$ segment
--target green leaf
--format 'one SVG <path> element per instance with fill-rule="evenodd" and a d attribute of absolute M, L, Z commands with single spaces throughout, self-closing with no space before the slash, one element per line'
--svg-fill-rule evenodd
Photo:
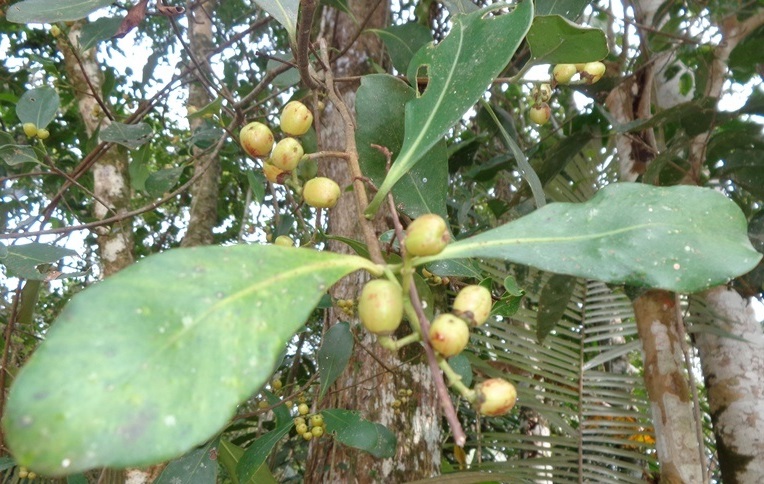
<path fill-rule="evenodd" d="M 299 0 L 255 0 L 255 3 L 269 14 L 284 27 L 288 34 L 291 42 L 294 44 L 296 40 L 296 27 L 298 16 Z"/>
<path fill-rule="evenodd" d="M 384 44 L 392 61 L 394 68 L 401 73 L 406 73 L 409 65 L 416 52 L 423 46 L 432 41 L 432 35 L 430 29 L 416 22 L 411 22 L 404 24 L 391 26 L 384 29 L 371 29 L 370 31 L 377 34 Z"/>
<path fill-rule="evenodd" d="M 75 251 L 51 245 L 39 243 L 31 243 L 23 245 L 15 245 L 7 247 L 7 255 L 0 260 L 7 268 L 12 276 L 33 280 L 43 280 L 48 276 L 37 270 L 37 265 L 53 263 L 65 257 L 78 255 Z"/>
<path fill-rule="evenodd" d="M 92 22 L 88 22 L 82 27 L 81 34 L 79 38 L 79 47 L 83 52 L 95 46 L 100 42 L 112 38 L 116 33 L 123 22 L 123 18 L 117 17 L 102 17 Z"/>
<path fill-rule="evenodd" d="M 357 412 L 337 409 L 330 409 L 322 411 L 326 427 L 326 431 L 334 434 L 336 439 L 345 445 L 363 450 L 378 458 L 392 458 L 395 454 L 397 440 L 394 434 L 383 425 L 367 421 L 360 416 Z"/>
<path fill-rule="evenodd" d="M 15 139 L 8 133 L 4 132 L 0 132 L 0 157 L 7 165 L 14 166 L 29 162 L 38 163 L 39 161 L 33 148 L 27 145 L 19 145 L 15 144 Z"/>
<path fill-rule="evenodd" d="M 443 2 L 451 15 L 455 15 L 466 14 L 471 13 L 477 10 L 478 8 L 474 3 L 468 0 L 445 0 Z"/>
<path fill-rule="evenodd" d="M 236 467 L 244 452 L 242 448 L 221 438 L 218 450 L 218 457 L 221 464 L 226 470 L 233 483 L 234 484 L 239 484 L 240 482 L 236 474 Z M 264 463 L 246 484 L 277 484 L 277 483 L 266 463 Z"/>
<path fill-rule="evenodd" d="M 356 95 L 357 124 L 356 141 L 362 171 L 378 186 L 384 182 L 387 173 L 385 156 L 370 145 L 374 144 L 386 147 L 392 153 L 399 153 L 403 142 L 405 104 L 416 98 L 416 91 L 397 78 L 386 74 L 364 76 Z M 440 140 L 422 157 L 423 161 L 406 173 L 393 189 L 393 193 L 398 209 L 413 219 L 425 213 L 436 213 L 446 218 L 446 198 L 448 190 L 448 170 L 445 140 Z"/>
<path fill-rule="evenodd" d="M 541 292 L 537 317 L 536 336 L 539 343 L 543 342 L 546 337 L 556 326 L 564 314 L 568 304 L 575 290 L 577 283 L 577 278 L 568 275 L 560 274 L 553 274 L 546 283 Z"/>
<path fill-rule="evenodd" d="M 601 190 L 588 202 L 579 204 L 552 203 L 518 220 L 450 245 L 439 255 L 420 259 L 416 263 L 425 264 L 436 260 L 478 257 L 502 259 L 535 266 L 543 270 L 610 282 L 661 288 L 681 292 L 692 292 L 725 282 L 752 269 L 761 258 L 748 241 L 745 218 L 736 204 L 714 190 L 687 186 L 665 188 L 633 183 L 615 183 Z"/>
<path fill-rule="evenodd" d="M 134 149 L 139 147 L 150 140 L 153 133 L 151 127 L 145 123 L 141 123 L 130 125 L 117 122 L 112 122 L 111 124 L 100 131 L 100 140 L 106 142 L 113 142 L 125 146 L 130 149 Z"/>
<path fill-rule="evenodd" d="M 16 113 L 22 123 L 32 123 L 40 129 L 44 128 L 53 120 L 60 105 L 60 99 L 56 90 L 50 87 L 41 87 L 35 89 L 29 90 L 24 93 L 19 100 L 16 106 Z"/>
<path fill-rule="evenodd" d="M 266 180 L 264 176 L 261 171 L 250 170 L 246 172 L 249 185 L 249 187 L 253 195 L 255 203 L 261 204 L 265 197 L 265 186 Z"/>
<path fill-rule="evenodd" d="M 153 484 L 202 484 L 207 483 L 212 484 L 216 483 L 218 471 L 217 454 L 218 439 L 213 439 L 205 445 L 198 447 L 185 455 L 169 463 Z"/>
<path fill-rule="evenodd" d="M 536 16 L 556 15 L 560 15 L 574 21 L 582 14 L 585 8 L 590 2 L 590 0 L 536 0 Z"/>
<path fill-rule="evenodd" d="M 474 262 L 468 259 L 464 259 L 462 260 L 442 260 L 434 261 L 426 266 L 429 272 L 435 275 L 440 276 L 465 277 L 482 278 L 483 274 L 474 263 Z"/>
<path fill-rule="evenodd" d="M 291 430 L 294 425 L 291 420 L 256 439 L 244 453 L 237 464 L 236 471 L 237 478 L 242 482 L 253 482 L 253 478 L 264 463 L 267 457 L 275 445 Z"/>
<path fill-rule="evenodd" d="M 145 184 L 151 174 L 148 167 L 151 157 L 151 150 L 152 148 L 150 144 L 146 144 L 136 151 L 132 152 L 131 160 L 128 167 L 128 171 L 132 188 L 138 191 L 142 191 L 146 190 Z"/>
<path fill-rule="evenodd" d="M 223 99 L 222 97 L 217 97 L 217 98 L 200 109 L 192 114 L 188 115 L 188 119 L 201 118 L 208 117 L 214 115 L 219 115 L 221 110 Z"/>
<path fill-rule="evenodd" d="M 402 148 L 383 183 L 366 211 L 367 216 L 374 214 L 392 188 L 448 131 L 483 94 L 490 83 L 509 62 L 529 28 L 533 17 L 533 2 L 525 1 L 516 5 L 511 13 L 497 16 L 487 15 L 504 5 L 494 5 L 476 12 L 454 18 L 454 24 L 448 36 L 436 46 L 430 44 L 419 51 L 409 70 L 409 77 L 415 75 L 422 63 L 428 66 L 429 83 L 424 94 L 406 104 L 405 117 L 406 132 Z"/>
<path fill-rule="evenodd" d="M 319 369 L 320 385 L 319 399 L 323 397 L 328 389 L 344 371 L 349 361 L 353 351 L 354 342 L 349 323 L 345 322 L 340 322 L 329 329 L 324 336 L 322 345 L 317 354 L 317 361 Z"/>
<path fill-rule="evenodd" d="M 581 63 L 602 60 L 608 53 L 607 41 L 604 33 L 601 29 L 578 26 L 560 15 L 536 16 L 526 38 L 529 45 L 534 63 L 538 64 L 543 63 L 555 64 L 562 63 Z"/>
<path fill-rule="evenodd" d="M 8 21 L 16 23 L 52 23 L 78 20 L 85 17 L 92 12 L 112 4 L 113 0 L 24 0 L 13 5 L 7 8 L 6 15 Z"/>
<path fill-rule="evenodd" d="M 18 462 L 50 477 L 97 467 L 144 466 L 174 458 L 212 437 L 235 413 L 237 406 L 267 381 L 288 340 L 301 327 L 328 288 L 341 277 L 360 268 L 379 274 L 377 267 L 364 258 L 270 245 L 240 245 L 171 250 L 142 260 L 75 295 L 52 326 L 42 344 L 19 373 L 10 391 L 3 423 L 7 441 Z"/>
<path fill-rule="evenodd" d="M 290 409 L 284 404 L 280 398 L 270 391 L 266 390 L 262 390 L 261 392 L 268 404 L 273 407 L 271 411 L 272 411 L 275 417 L 276 425 L 279 426 L 292 420 L 291 418 Z M 283 359 L 283 354 L 280 359 Z M 279 366 L 277 364 L 273 366 Z"/>
<path fill-rule="evenodd" d="M 176 185 L 182 174 L 184 167 L 177 167 L 169 169 L 164 169 L 150 174 L 145 181 L 145 191 L 152 197 L 160 197 Z"/>
<path fill-rule="evenodd" d="M 448 362 L 451 367 L 461 378 L 461 383 L 468 387 L 472 386 L 473 378 L 472 366 L 466 355 L 462 353 L 448 359 Z"/>

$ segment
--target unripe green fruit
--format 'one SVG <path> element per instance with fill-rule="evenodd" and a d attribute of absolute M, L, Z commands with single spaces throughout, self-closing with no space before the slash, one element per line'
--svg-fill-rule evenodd
<path fill-rule="evenodd" d="M 274 148 L 270 159 L 272 164 L 278 168 L 285 171 L 291 171 L 295 169 L 300 161 L 304 154 L 303 148 L 299 141 L 294 138 L 286 138 L 279 141 Z"/>
<path fill-rule="evenodd" d="M 296 426 L 296 432 L 301 435 L 308 431 L 308 426 L 305 424 L 301 424 Z"/>
<path fill-rule="evenodd" d="M 309 441 L 313 438 L 313 433 L 309 431 L 305 431 L 307 432 L 302 433 L 304 440 Z"/>
<path fill-rule="evenodd" d="M 471 324 L 475 326 L 483 324 L 488 318 L 493 303 L 490 291 L 485 287 L 477 285 L 468 285 L 461 290 L 457 295 L 453 304 L 453 313 L 469 322 Z"/>
<path fill-rule="evenodd" d="M 415 256 L 427 256 L 439 254 L 446 246 L 450 239 L 450 234 L 445 220 L 441 217 L 435 214 L 424 214 L 415 219 L 408 227 L 404 242 L 408 254 Z"/>
<path fill-rule="evenodd" d="M 489 416 L 500 416 L 505 414 L 513 408 L 516 402 L 517 394 L 514 385 L 504 379 L 498 378 L 491 378 L 475 386 L 476 396 L 475 404 L 482 415 Z"/>
<path fill-rule="evenodd" d="M 264 157 L 269 155 L 273 146 L 274 140 L 272 132 L 265 124 L 257 122 L 253 122 L 246 125 L 240 132 L 240 143 L 245 152 L 252 157 Z"/>
<path fill-rule="evenodd" d="M 283 132 L 293 136 L 300 136 L 306 133 L 310 128 L 313 122 L 313 116 L 311 112 L 305 105 L 298 101 L 291 101 L 283 108 L 280 120 L 280 125 Z"/>
<path fill-rule="evenodd" d="M 38 139 L 42 140 L 46 140 L 50 135 L 50 133 L 47 129 L 41 128 L 37 130 L 37 135 Z"/>
<path fill-rule="evenodd" d="M 363 325 L 369 332 L 379 335 L 388 335 L 393 333 L 401 323 L 403 315 L 403 300 L 400 287 L 393 282 L 385 279 L 378 279 L 367 282 L 361 293 L 358 304 L 358 315 Z"/>
<path fill-rule="evenodd" d="M 339 185 L 334 181 L 328 178 L 322 177 L 318 177 L 307 181 L 304 186 L 302 194 L 305 202 L 309 205 L 316 208 L 331 208 L 336 205 L 341 195 L 341 191 Z"/>
<path fill-rule="evenodd" d="M 447 358 L 457 355 L 465 348 L 469 340 L 469 327 L 461 318 L 449 313 L 439 315 L 432 323 L 429 332 L 429 340 L 431 345 L 438 353 Z"/>
<path fill-rule="evenodd" d="M 322 426 L 324 421 L 322 415 L 318 414 L 316 414 L 311 416 L 310 421 L 311 426 L 315 427 L 319 427 Z"/>
<path fill-rule="evenodd" d="M 547 123 L 551 117 L 551 109 L 546 102 L 542 102 L 531 107 L 529 114 L 529 116 L 532 122 L 538 125 L 543 125 Z"/>
<path fill-rule="evenodd" d="M 595 83 L 602 78 L 606 70 L 606 67 L 604 63 L 598 61 L 596 62 L 585 63 L 582 73 L 582 77 L 586 79 L 589 84 Z"/>
<path fill-rule="evenodd" d="M 315 438 L 320 438 L 324 433 L 324 428 L 321 426 L 316 426 L 311 429 L 311 432 Z"/>
<path fill-rule="evenodd" d="M 297 169 L 297 173 L 300 179 L 306 181 L 316 177 L 318 170 L 318 163 L 313 159 L 303 158 L 299 163 Z"/>
<path fill-rule="evenodd" d="M 282 236 L 278 236 L 274 242 L 275 245 L 287 247 L 294 247 L 294 241 L 290 237 L 285 235 L 280 235 Z M 281 383 L 278 379 L 273 383 L 274 390 L 277 390 L 281 388 Z M 279 383 L 278 388 L 275 388 L 275 383 L 277 382 Z"/>
<path fill-rule="evenodd" d="M 285 181 L 289 174 L 289 173 L 284 171 L 273 165 L 268 161 L 266 161 L 263 166 L 263 172 L 267 180 L 275 184 L 284 184 Z"/>
<path fill-rule="evenodd" d="M 298 413 L 303 416 L 308 414 L 309 412 L 309 408 L 307 404 L 303 403 L 301 403 L 298 407 Z"/>
<path fill-rule="evenodd" d="M 576 66 L 572 64 L 559 64 L 554 67 L 553 72 L 553 76 L 555 80 L 559 84 L 568 84 L 577 71 Z"/>
<path fill-rule="evenodd" d="M 30 123 L 24 123 L 22 127 L 24 132 L 27 137 L 31 138 L 37 136 L 38 132 L 38 130 L 37 126 L 33 123 L 29 122 Z"/>

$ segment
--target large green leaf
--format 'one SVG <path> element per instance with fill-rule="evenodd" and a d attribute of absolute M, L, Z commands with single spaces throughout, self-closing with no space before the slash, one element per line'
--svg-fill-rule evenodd
<path fill-rule="evenodd" d="M 278 442 L 292 429 L 294 425 L 292 421 L 287 421 L 276 428 L 256 439 L 250 446 L 241 456 L 236 467 L 236 473 L 237 479 L 241 482 L 254 482 L 254 478 L 258 473 L 265 462 L 267 457 Z"/>
<path fill-rule="evenodd" d="M 75 251 L 68 249 L 47 244 L 37 243 L 31 243 L 27 244 L 9 246 L 5 255 L 0 258 L 0 262 L 6 266 L 12 276 L 33 280 L 41 280 L 45 279 L 49 276 L 40 272 L 37 267 L 42 264 L 47 264 L 55 262 L 65 257 L 78 255 Z"/>
<path fill-rule="evenodd" d="M 44 128 L 54 119 L 60 104 L 60 99 L 56 90 L 50 87 L 41 87 L 26 91 L 19 100 L 16 106 L 16 113 L 22 123 L 32 123 L 39 128 Z"/>
<path fill-rule="evenodd" d="M 527 36 L 527 41 L 529 45 L 534 63 L 577 63 L 595 61 L 602 59 L 608 54 L 607 42 L 604 33 L 601 29 L 579 26 L 558 15 L 536 16 Z"/>
<path fill-rule="evenodd" d="M 662 188 L 639 184 L 611 184 L 600 191 L 588 202 L 579 204 L 553 203 L 518 220 L 450 245 L 439 255 L 420 259 L 421 264 L 436 260 L 478 257 L 504 259 L 534 266 L 549 271 L 612 282 L 654 287 L 683 292 L 694 292 L 729 280 L 752 269 L 762 257 L 751 246 L 746 233 L 746 219 L 738 207 L 723 195 L 713 190 L 686 186 Z"/>
<path fill-rule="evenodd" d="M 245 451 L 240 447 L 221 438 L 218 450 L 218 457 L 221 464 L 226 470 L 233 484 L 238 484 L 243 481 L 239 480 L 236 472 L 236 468 Z M 265 462 L 260 467 L 257 472 L 253 474 L 251 479 L 244 484 L 278 484 Z"/>
<path fill-rule="evenodd" d="M 582 14 L 585 8 L 590 2 L 590 0 L 536 0 L 536 16 L 551 15 L 560 15 L 574 21 Z"/>
<path fill-rule="evenodd" d="M 340 322 L 331 327 L 324 336 L 322 344 L 317 354 L 317 361 L 319 369 L 320 385 L 320 389 L 318 398 L 321 399 L 329 388 L 344 371 L 349 361 L 353 351 L 354 343 L 353 336 L 348 322 Z"/>
<path fill-rule="evenodd" d="M 357 94 L 356 106 L 358 126 L 356 133 L 356 140 L 362 172 L 378 186 L 386 179 L 386 158 L 381 152 L 370 146 L 374 144 L 386 147 L 393 153 L 398 153 L 403 143 L 405 104 L 416 97 L 415 90 L 395 77 L 384 74 L 363 76 Z M 436 213 L 446 218 L 446 199 L 448 188 L 447 150 L 444 140 L 439 140 L 422 156 L 422 161 L 405 174 L 392 190 L 398 209 L 413 219 L 424 213 Z"/>
<path fill-rule="evenodd" d="M 18 23 L 51 23 L 78 20 L 85 17 L 92 12 L 109 5 L 114 2 L 111 0 L 25 0 L 8 7 L 6 13 L 8 21 Z"/>
<path fill-rule="evenodd" d="M 215 484 L 218 472 L 218 466 L 216 454 L 219 440 L 213 439 L 205 445 L 195 449 L 168 464 L 154 483 L 155 484 Z"/>
<path fill-rule="evenodd" d="M 288 34 L 291 41 L 294 43 L 296 38 L 296 28 L 298 16 L 299 4 L 299 0 L 255 0 L 255 3 L 269 14 L 284 27 Z"/>
<path fill-rule="evenodd" d="M 133 125 L 113 122 L 108 126 L 100 131 L 100 139 L 105 142 L 111 142 L 120 144 L 132 149 L 137 148 L 149 141 L 153 133 L 151 127 L 145 123 L 138 123 Z"/>
<path fill-rule="evenodd" d="M 452 29 L 448 36 L 436 46 L 432 44 L 425 46 L 412 61 L 409 70 L 409 78 L 415 77 L 419 67 L 427 64 L 429 81 L 424 95 L 406 103 L 405 118 L 406 131 L 403 146 L 382 185 L 367 209 L 366 215 L 374 214 L 391 189 L 448 131 L 480 97 L 490 83 L 508 63 L 530 27 L 533 15 L 533 2 L 525 1 L 516 5 L 511 13 L 491 17 L 490 13 L 507 5 L 497 4 L 466 15 L 455 17 Z"/>
<path fill-rule="evenodd" d="M 238 246 L 177 249 L 145 259 L 76 295 L 59 316 L 42 344 L 20 372 L 11 389 L 3 422 L 7 441 L 18 463 L 52 476 L 98 467 L 142 466 L 174 458 L 213 436 L 234 415 L 237 405 L 266 383 L 288 340 L 303 323 L 331 284 L 346 274 L 361 268 L 376 272 L 376 266 L 362 258 L 295 248 L 242 245 Z"/>

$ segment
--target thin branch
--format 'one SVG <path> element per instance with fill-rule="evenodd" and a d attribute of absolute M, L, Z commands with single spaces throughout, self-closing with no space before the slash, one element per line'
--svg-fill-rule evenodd
<path fill-rule="evenodd" d="M 295 57 L 300 75 L 303 82 L 308 89 L 314 90 L 320 87 L 313 78 L 310 71 L 309 54 L 310 40 L 314 14 L 317 6 L 316 0 L 301 0 L 301 6 L 297 29 L 297 44 L 295 50 Z"/>

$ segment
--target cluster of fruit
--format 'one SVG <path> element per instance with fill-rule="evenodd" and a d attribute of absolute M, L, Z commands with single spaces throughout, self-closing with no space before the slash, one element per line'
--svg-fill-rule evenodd
<path fill-rule="evenodd" d="M 577 73 L 581 82 L 587 84 L 593 84 L 600 80 L 606 71 L 606 66 L 601 61 L 577 64 L 558 64 L 553 69 L 554 85 L 568 85 Z M 531 96 L 533 103 L 529 113 L 529 117 L 534 124 L 541 125 L 547 124 L 551 117 L 551 109 L 548 102 L 551 98 L 553 91 L 553 86 L 547 83 L 543 83 L 531 90 Z"/>
<path fill-rule="evenodd" d="M 321 414 L 315 414 L 308 416 L 309 410 L 308 405 L 303 403 L 298 406 L 299 416 L 294 418 L 293 422 L 294 422 L 296 433 L 308 441 L 314 438 L 319 438 L 325 435 L 325 423 Z"/>
<path fill-rule="evenodd" d="M 394 409 L 394 413 L 399 414 L 402 406 L 407 404 L 412 396 L 414 392 L 410 389 L 399 389 L 397 398 L 393 401 L 391 405 Z"/>
<path fill-rule="evenodd" d="M 35 479 L 38 475 L 34 472 L 30 471 L 25 467 L 21 466 L 19 468 L 18 477 L 21 479 L 27 479 L 31 480 Z"/>
<path fill-rule="evenodd" d="M 438 315 L 432 322 L 428 334 L 419 336 L 427 339 L 434 350 L 443 358 L 450 358 L 462 352 L 469 342 L 470 326 L 478 326 L 486 322 L 490 314 L 493 300 L 489 290 L 480 285 L 468 285 L 461 289 L 454 300 L 451 312 Z M 387 337 L 397 330 L 403 319 L 404 311 L 404 296 L 402 287 L 395 279 L 377 279 L 368 282 L 362 290 L 358 304 L 359 318 L 366 329 L 379 336 Z M 406 258 L 436 255 L 444 249 L 451 238 L 446 223 L 439 215 L 426 214 L 417 218 L 409 225 L 403 244 L 406 250 Z M 491 379 L 477 386 L 468 396 L 484 415 L 496 416 L 508 412 L 516 401 L 516 392 L 513 384 L 501 379 Z"/>
<path fill-rule="evenodd" d="M 298 101 L 291 101 L 283 108 L 280 119 L 281 132 L 289 136 L 275 143 L 273 134 L 268 126 L 259 122 L 252 122 L 243 127 L 240 133 L 240 143 L 245 152 L 251 157 L 264 159 L 262 172 L 271 183 L 285 184 L 301 163 L 313 163 L 312 160 L 303 160 L 305 153 L 302 145 L 295 137 L 305 135 L 313 124 L 313 115 L 305 105 Z M 333 208 L 341 196 L 340 186 L 334 181 L 324 177 L 315 177 L 315 170 L 304 169 L 302 174 L 309 173 L 305 178 L 309 178 L 301 188 L 302 196 L 305 203 L 316 208 Z"/>
<path fill-rule="evenodd" d="M 45 140 L 50 136 L 50 132 L 44 128 L 39 128 L 34 124 L 36 123 L 28 122 L 23 124 L 22 128 L 27 137 L 31 138 L 36 137 L 41 140 Z"/>

